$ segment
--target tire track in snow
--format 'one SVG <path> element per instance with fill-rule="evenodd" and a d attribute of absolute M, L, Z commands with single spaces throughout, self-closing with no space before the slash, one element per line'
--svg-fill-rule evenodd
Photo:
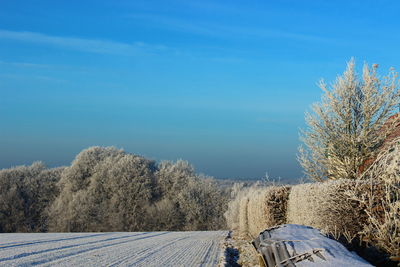
<path fill-rule="evenodd" d="M 43 240 L 32 242 L 13 242 L 7 243 L 0 245 L 0 249 L 11 248 L 19 247 L 24 246 L 35 245 L 44 243 L 61 242 L 59 241 L 74 240 L 88 238 L 99 236 L 109 235 L 112 233 L 103 233 L 101 234 L 91 234 L 89 235 L 87 234 L 83 236 L 74 237 L 66 238 L 55 239 L 47 240 Z"/>
<path fill-rule="evenodd" d="M 110 264 L 110 266 L 117 266 L 125 262 L 129 262 L 138 257 L 142 257 L 143 254 L 144 256 L 146 252 L 151 250 L 158 249 L 160 248 L 158 246 L 157 248 L 158 242 L 158 240 L 153 239 L 147 244 L 142 244 L 142 246 L 146 246 L 144 248 L 134 252 L 133 254 L 131 250 L 130 250 L 127 252 L 128 256 L 120 257 L 117 261 Z M 164 243 L 165 243 L 165 240 L 159 240 Z M 175 238 L 174 236 L 174 240 L 178 240 Z"/>
<path fill-rule="evenodd" d="M 128 240 L 122 241 L 115 243 L 107 244 L 89 248 L 84 249 L 72 252 L 71 252 L 50 258 L 46 258 L 42 260 L 38 260 L 29 262 L 26 264 L 31 265 L 38 265 L 51 262 L 58 261 L 61 259 L 67 258 L 68 257 L 72 257 L 80 255 L 84 253 L 92 252 L 96 250 L 107 248 L 114 246 L 132 242 L 133 241 L 142 240 L 140 239 L 150 238 L 156 235 L 151 235 L 149 236 L 142 237 L 140 238 L 136 238 L 132 240 Z M 116 239 L 122 239 L 120 238 L 113 238 Z M 129 237 L 125 237 L 123 238 L 127 238 Z M 87 244 L 82 244 L 85 245 Z"/>
<path fill-rule="evenodd" d="M 161 246 L 152 247 L 152 249 L 148 251 L 150 252 L 145 254 L 139 257 L 133 258 L 133 259 L 130 263 L 130 264 L 139 266 L 143 266 L 143 264 L 147 259 L 152 258 L 152 256 L 159 252 L 160 251 L 162 251 L 171 246 L 177 242 L 181 241 L 188 238 L 189 237 L 182 237 L 184 238 L 179 238 L 169 242 L 168 243 Z"/>
<path fill-rule="evenodd" d="M 175 252 L 170 254 L 168 257 L 163 258 L 164 263 L 167 265 L 169 263 L 176 262 L 188 255 L 189 255 L 190 247 L 188 246 L 183 246 L 185 247 L 178 250 L 175 250 Z M 176 265 L 178 265 L 177 263 Z"/>
<path fill-rule="evenodd" d="M 149 234 L 150 233 L 138 233 L 138 234 L 122 236 L 120 237 L 116 237 L 99 240 L 82 243 L 52 248 L 37 251 L 31 252 L 26 252 L 4 258 L 0 258 L 0 262 L 2 262 L 20 258 L 27 257 L 40 254 L 67 249 L 73 248 L 76 247 L 80 247 L 83 245 L 88 245 L 105 242 L 132 237 L 134 237 L 142 235 Z M 138 238 L 136 239 L 140 239 L 142 238 Z"/>

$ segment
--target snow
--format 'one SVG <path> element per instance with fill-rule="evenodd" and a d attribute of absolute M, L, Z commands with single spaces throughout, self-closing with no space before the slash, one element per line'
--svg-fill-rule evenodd
<path fill-rule="evenodd" d="M 317 256 L 313 256 L 312 258 L 314 262 L 307 260 L 296 263 L 296 266 L 319 267 L 334 267 L 338 266 L 345 267 L 351 267 L 355 266 L 359 267 L 368 266 L 372 266 L 356 254 L 356 253 L 348 251 L 343 245 L 336 241 L 328 238 L 322 234 L 319 230 L 307 226 L 292 224 L 285 224 L 267 231 L 270 235 L 270 240 L 284 241 L 288 250 L 290 256 L 300 254 L 311 251 L 314 249 L 322 249 L 321 253 L 326 260 L 321 259 Z"/>
<path fill-rule="evenodd" d="M 103 233 L 24 233 L 0 234 L 0 266 L 22 266 L 37 265 L 48 266 L 52 265 L 63 266 L 178 266 L 216 266 L 220 255 L 220 243 L 228 235 L 228 231 L 204 231 L 202 232 L 125 232 Z"/>

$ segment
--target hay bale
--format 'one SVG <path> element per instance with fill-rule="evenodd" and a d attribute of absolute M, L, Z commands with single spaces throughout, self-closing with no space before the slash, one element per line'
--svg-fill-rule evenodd
<path fill-rule="evenodd" d="M 286 223 L 286 212 L 288 196 L 289 196 L 290 187 L 286 186 L 269 186 L 271 187 L 261 188 L 253 191 L 248 197 L 249 199 L 247 211 L 248 213 L 248 233 L 253 237 L 258 235 L 262 231 L 268 228 L 277 225 Z"/>
<path fill-rule="evenodd" d="M 249 198 L 246 196 L 245 196 L 240 199 L 239 208 L 239 233 L 242 235 L 247 235 L 248 233 L 248 206 Z"/>
<path fill-rule="evenodd" d="M 240 235 L 245 236 L 251 235 L 253 237 L 259 234 L 259 232 L 273 226 L 286 223 L 286 210 L 290 187 L 286 186 L 271 186 L 267 187 L 258 185 L 257 186 L 246 188 L 237 193 L 235 198 L 228 203 L 228 209 L 225 215 L 226 220 L 229 227 Z"/>
<path fill-rule="evenodd" d="M 266 224 L 265 220 L 263 220 L 263 216 L 264 210 L 262 207 L 264 206 L 265 196 L 265 189 L 258 189 L 253 191 L 251 196 L 249 198 L 247 213 L 248 223 L 248 231 L 251 236 L 254 236 L 258 234 L 260 230 L 260 228 L 264 227 Z"/>
<path fill-rule="evenodd" d="M 362 229 L 367 220 L 365 210 L 365 206 L 361 205 L 360 202 L 349 198 L 349 190 L 361 193 L 368 189 L 371 185 L 370 181 L 360 180 L 354 180 L 342 179 L 340 180 L 330 181 L 322 183 L 310 183 L 293 186 L 288 200 L 287 223 L 306 225 L 317 228 L 326 233 L 330 233 L 336 236 L 344 235 L 346 238 L 350 239 L 357 235 Z"/>
<path fill-rule="evenodd" d="M 228 202 L 227 209 L 224 215 L 227 225 L 228 228 L 233 231 L 237 233 L 240 231 L 240 221 L 239 223 L 241 204 L 241 200 L 248 195 L 248 191 L 254 189 L 254 187 L 248 187 L 243 183 L 235 183 L 232 188 L 231 191 L 231 195 L 232 199 Z M 244 214 L 241 215 L 244 216 Z M 244 220 L 244 218 L 241 219 Z"/>

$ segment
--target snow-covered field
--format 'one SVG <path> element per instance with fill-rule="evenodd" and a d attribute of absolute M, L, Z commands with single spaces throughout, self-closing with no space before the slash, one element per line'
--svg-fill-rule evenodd
<path fill-rule="evenodd" d="M 0 234 L 0 266 L 56 265 L 61 266 L 216 266 L 221 252 L 219 246 L 221 241 L 229 234 L 225 231 L 207 231 L 203 232 L 128 232 L 106 233 L 74 233 Z"/>

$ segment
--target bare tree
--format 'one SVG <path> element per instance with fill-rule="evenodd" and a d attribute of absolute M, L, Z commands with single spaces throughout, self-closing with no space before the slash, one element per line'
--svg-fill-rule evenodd
<path fill-rule="evenodd" d="M 361 79 L 356 75 L 354 58 L 347 63 L 347 68 L 343 75 L 338 77 L 332 85 L 327 85 L 323 80 L 318 84 L 324 93 L 321 102 L 312 106 L 312 113 L 306 113 L 306 121 L 308 128 L 301 132 L 301 139 L 305 145 L 299 147 L 298 159 L 307 177 L 312 180 L 321 181 L 328 179 L 338 179 L 342 178 L 357 179 L 359 175 L 360 166 L 367 160 L 375 157 L 377 150 L 398 123 L 398 116 L 392 120 L 388 120 L 399 104 L 398 80 L 396 72 L 391 68 L 387 76 L 379 77 L 377 73 L 378 64 L 374 64 L 371 68 L 365 63 Z"/>

